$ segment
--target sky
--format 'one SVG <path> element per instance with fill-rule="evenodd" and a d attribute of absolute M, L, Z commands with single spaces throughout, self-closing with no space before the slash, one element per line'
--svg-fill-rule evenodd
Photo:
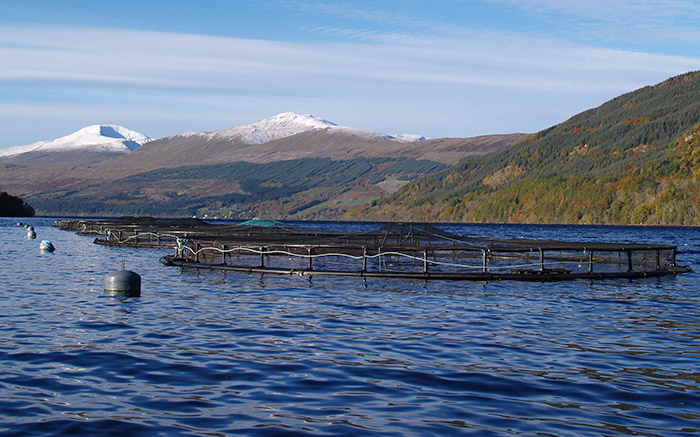
<path fill-rule="evenodd" d="M 390 134 L 417 134 L 432 138 L 540 131 L 617 96 L 689 71 L 700 70 L 700 0 L 396 0 L 208 0 L 119 0 L 100 2 L 89 0 L 0 0 L 0 148 L 58 138 L 92 124 L 117 124 L 155 138 L 191 131 L 226 129 L 285 112 L 307 113 L 341 125 Z"/>

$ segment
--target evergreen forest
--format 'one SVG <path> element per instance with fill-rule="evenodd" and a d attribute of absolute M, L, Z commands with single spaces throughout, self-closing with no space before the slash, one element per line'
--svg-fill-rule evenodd
<path fill-rule="evenodd" d="M 184 217 L 188 216 L 230 218 L 268 217 L 272 218 L 321 219 L 340 218 L 345 211 L 359 204 L 368 202 L 382 195 L 379 184 L 388 179 L 409 181 L 415 177 L 447 169 L 445 164 L 427 160 L 385 157 L 381 158 L 357 158 L 338 160 L 327 158 L 306 158 L 260 163 L 238 162 L 159 169 L 133 175 L 113 181 L 104 181 L 75 190 L 57 192 L 52 190 L 29 198 L 40 213 L 69 216 L 131 216 Z"/>

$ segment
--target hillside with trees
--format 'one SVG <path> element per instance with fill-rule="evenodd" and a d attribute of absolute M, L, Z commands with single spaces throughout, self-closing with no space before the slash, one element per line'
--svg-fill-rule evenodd
<path fill-rule="evenodd" d="M 0 217 L 30 217 L 34 216 L 35 212 L 33 208 L 24 202 L 21 198 L 11 195 L 4 191 L 0 192 Z"/>
<path fill-rule="evenodd" d="M 394 186 L 398 188 L 417 176 L 433 173 L 449 167 L 436 161 L 384 157 L 380 158 L 356 158 L 341 160 L 326 158 L 308 158 L 262 163 L 239 162 L 163 168 L 135 174 L 114 180 L 74 186 L 69 190 L 52 190 L 29 198 L 38 211 L 53 215 L 100 216 L 143 215 L 173 217 L 185 216 L 234 217 L 253 217 L 260 216 L 280 218 L 317 219 L 338 218 L 350 208 L 380 197 Z"/>
<path fill-rule="evenodd" d="M 700 225 L 698 204 L 700 200 L 700 72 L 692 72 L 620 96 L 598 107 L 579 114 L 562 123 L 539 132 L 502 151 L 466 159 L 453 168 L 413 181 L 390 197 L 374 202 L 372 206 L 354 209 L 345 218 L 385 220 L 392 219 L 444 221 L 536 223 Z"/>

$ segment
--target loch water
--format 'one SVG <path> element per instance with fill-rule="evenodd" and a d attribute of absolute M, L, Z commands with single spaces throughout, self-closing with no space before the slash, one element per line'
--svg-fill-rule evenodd
<path fill-rule="evenodd" d="M 465 435 L 694 435 L 700 432 L 700 228 L 441 224 L 442 229 L 465 235 L 516 238 L 666 243 L 679 245 L 679 263 L 693 267 L 694 273 L 648 279 L 577 280 L 557 283 L 428 281 L 382 278 L 299 277 L 176 269 L 162 265 L 158 259 L 172 250 L 115 248 L 93 244 L 93 238 L 53 228 L 53 218 L 18 219 L 0 218 L 0 434 L 5 435 Z M 131 299 L 108 296 L 103 291 L 104 275 L 120 268 L 122 260 L 142 277 L 142 295 Z M 376 225 L 345 223 L 309 223 L 313 226 L 360 230 Z M 39 251 L 40 240 L 49 239 L 57 249 L 52 254 Z M 29 240 L 18 221 L 34 226 L 38 238 Z"/>

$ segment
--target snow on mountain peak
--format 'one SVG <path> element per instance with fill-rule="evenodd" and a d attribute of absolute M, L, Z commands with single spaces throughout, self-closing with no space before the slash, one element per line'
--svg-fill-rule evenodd
<path fill-rule="evenodd" d="M 387 135 L 338 125 L 327 120 L 310 115 L 302 115 L 291 112 L 285 112 L 253 123 L 224 130 L 207 132 L 208 138 L 227 139 L 237 139 L 248 144 L 259 144 L 314 130 L 325 130 L 330 133 L 340 132 L 350 135 L 372 138 L 378 138 L 404 142 L 422 141 L 426 138 L 418 135 Z"/>
<path fill-rule="evenodd" d="M 248 144 L 259 144 L 291 136 L 300 133 L 315 130 L 337 127 L 334 123 L 309 115 L 302 115 L 290 112 L 286 112 L 248 124 L 220 131 L 214 131 L 209 133 L 211 137 L 226 137 L 230 138 L 234 137 Z"/>
<path fill-rule="evenodd" d="M 392 135 L 393 139 L 400 142 L 416 142 L 423 141 L 427 139 L 425 136 L 423 136 L 416 134 L 400 134 L 396 135 Z"/>
<path fill-rule="evenodd" d="M 75 150 L 82 150 L 118 153 L 126 153 L 139 147 L 146 142 L 150 141 L 150 138 L 142 134 L 117 125 L 91 125 L 63 137 L 48 141 L 41 141 L 27 145 L 0 149 L 0 156 L 10 156 L 30 152 L 55 152 Z"/>

